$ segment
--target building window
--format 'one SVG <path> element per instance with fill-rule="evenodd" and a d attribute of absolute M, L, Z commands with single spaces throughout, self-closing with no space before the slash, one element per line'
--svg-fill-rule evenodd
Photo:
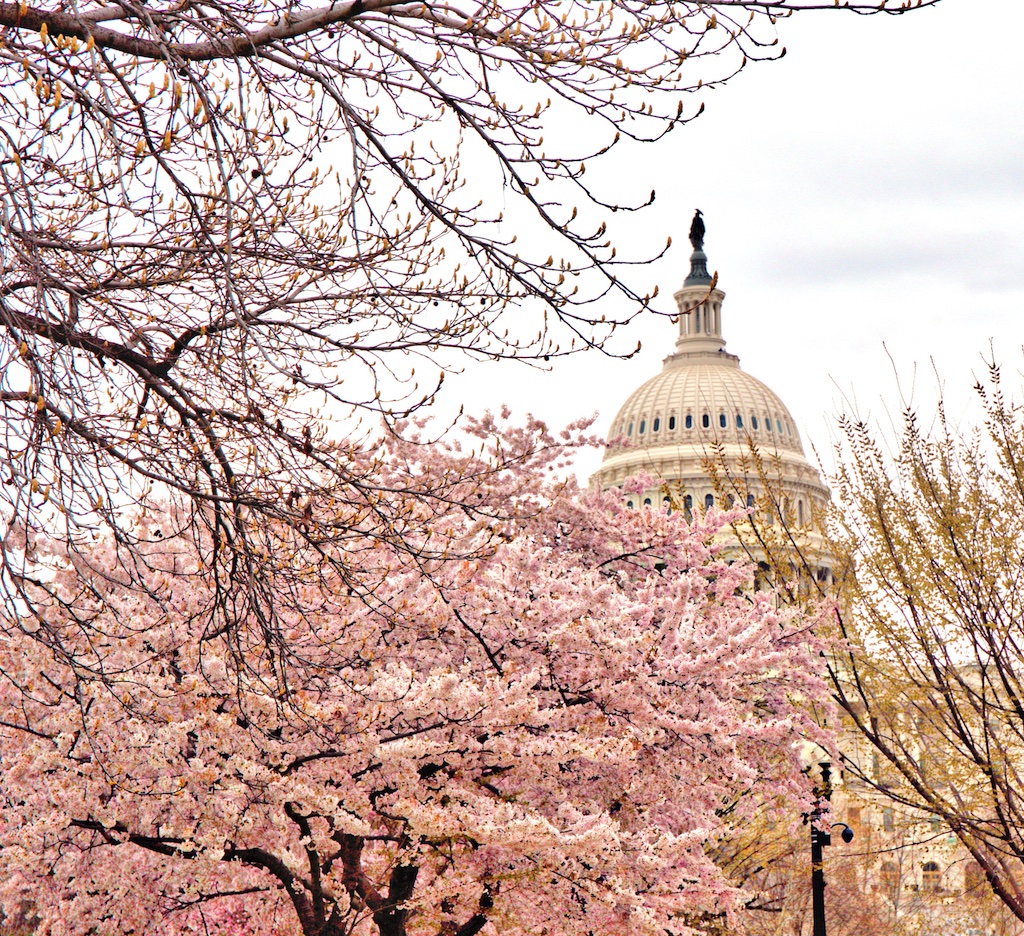
<path fill-rule="evenodd" d="M 660 428 L 660 418 L 657 417 L 653 420 L 652 429 L 653 432 L 658 432 Z"/>
<path fill-rule="evenodd" d="M 727 418 L 725 413 L 720 413 L 719 422 L 721 428 L 727 428 Z"/>
<path fill-rule="evenodd" d="M 693 499 L 691 495 L 684 495 L 684 511 L 687 520 L 692 520 L 692 515 Z"/>
<path fill-rule="evenodd" d="M 897 889 L 899 882 L 899 871 L 895 862 L 891 861 L 883 861 L 881 866 L 880 877 L 883 887 L 888 891 L 893 892 Z"/>
<path fill-rule="evenodd" d="M 711 509 L 714 505 L 714 495 L 710 493 L 705 495 L 705 509 Z"/>
<path fill-rule="evenodd" d="M 798 520 L 798 526 L 803 527 L 804 525 L 804 506 L 802 500 L 798 500 L 797 508 Z"/>
<path fill-rule="evenodd" d="M 668 428 L 670 431 L 676 429 L 676 418 L 674 415 L 669 417 Z"/>
<path fill-rule="evenodd" d="M 663 501 L 662 505 L 667 514 L 672 514 L 672 502 L 670 497 L 666 495 L 663 497 Z"/>
<path fill-rule="evenodd" d="M 627 508 L 630 509 L 634 509 L 635 505 L 633 500 L 631 499 L 627 501 Z"/>
<path fill-rule="evenodd" d="M 705 412 L 702 417 L 702 424 L 703 428 L 708 429 L 710 426 L 710 418 L 709 414 Z"/>
<path fill-rule="evenodd" d="M 639 426 L 639 434 L 641 435 L 645 433 L 646 427 L 646 421 L 641 419 Z"/>
<path fill-rule="evenodd" d="M 734 495 L 730 493 L 726 498 L 726 504 L 729 509 L 733 508 L 735 504 L 735 499 Z"/>
<path fill-rule="evenodd" d="M 627 432 L 627 436 L 631 436 L 633 432 L 633 424 L 631 421 L 628 426 Z"/>
<path fill-rule="evenodd" d="M 746 506 L 753 509 L 755 501 L 754 495 L 752 493 L 748 493 L 746 497 Z"/>
<path fill-rule="evenodd" d="M 884 832 L 892 832 L 894 829 L 894 813 L 892 807 L 884 807 L 882 815 Z"/>
<path fill-rule="evenodd" d="M 756 415 L 751 415 L 751 424 L 754 431 L 758 430 L 758 419 Z"/>
<path fill-rule="evenodd" d="M 685 418 L 685 428 L 689 430 L 693 428 L 693 418 L 692 414 L 687 414 Z"/>
<path fill-rule="evenodd" d="M 940 890 L 941 884 L 941 872 L 938 863 L 931 861 L 923 863 L 922 870 L 922 889 L 926 891 L 936 891 Z"/>
<path fill-rule="evenodd" d="M 651 507 L 652 505 L 652 499 L 648 497 L 644 499 L 644 506 L 647 507 Z"/>

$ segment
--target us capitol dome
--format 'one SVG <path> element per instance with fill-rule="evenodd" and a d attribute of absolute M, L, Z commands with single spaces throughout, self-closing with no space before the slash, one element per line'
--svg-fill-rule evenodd
<path fill-rule="evenodd" d="M 762 382 L 741 369 L 738 356 L 727 351 L 723 331 L 723 307 L 725 295 L 707 269 L 707 258 L 703 250 L 704 224 L 698 210 L 689 234 L 693 247 L 689 275 L 674 296 L 678 309 L 678 333 L 674 351 L 664 359 L 662 370 L 629 395 L 610 425 L 603 463 L 590 482 L 604 489 L 621 486 L 626 479 L 643 474 L 653 479 L 646 491 L 625 495 L 630 506 L 663 506 L 688 510 L 741 505 L 751 506 L 767 527 L 800 531 L 817 540 L 812 529 L 827 505 L 828 493 L 817 470 L 807 461 L 794 418 L 778 395 Z"/>

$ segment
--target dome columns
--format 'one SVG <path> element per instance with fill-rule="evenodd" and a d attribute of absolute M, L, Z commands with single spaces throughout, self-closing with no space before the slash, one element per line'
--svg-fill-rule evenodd
<path fill-rule="evenodd" d="M 679 311 L 678 319 L 679 333 L 675 346 L 677 354 L 700 353 L 716 353 L 725 348 L 725 342 L 722 332 L 722 309 L 725 293 L 717 288 L 710 288 L 710 284 L 685 285 L 673 295 Z"/>

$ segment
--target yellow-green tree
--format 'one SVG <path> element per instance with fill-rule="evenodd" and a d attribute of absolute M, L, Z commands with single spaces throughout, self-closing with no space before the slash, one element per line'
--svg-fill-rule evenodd
<path fill-rule="evenodd" d="M 888 448 L 876 430 L 857 418 L 843 417 L 833 487 L 833 549 L 854 571 L 840 583 L 840 621 L 849 649 L 833 663 L 835 694 L 850 722 L 871 745 L 872 756 L 849 761 L 848 767 L 895 802 L 935 817 L 958 837 L 998 896 L 1020 920 L 1024 914 L 1024 622 L 1024 407 L 1004 395 L 999 368 L 992 364 L 987 379 L 976 387 L 985 415 L 981 427 L 967 431 L 951 422 L 942 403 L 926 431 L 912 408 L 904 411 L 899 442 Z"/>
<path fill-rule="evenodd" d="M 721 497 L 741 502 L 754 492 L 756 508 L 732 526 L 738 546 L 760 565 L 782 601 L 800 602 L 811 596 L 832 598 L 843 650 L 829 661 L 835 699 L 850 730 L 842 747 L 846 770 L 873 788 L 872 798 L 893 805 L 900 814 L 931 817 L 958 837 L 975 880 L 970 892 L 993 891 L 1010 913 L 1024 921 L 1024 607 L 1024 405 L 1005 396 L 999 367 L 992 364 L 986 380 L 975 385 L 983 416 L 979 427 L 952 424 L 941 399 L 926 431 L 913 407 L 903 411 L 897 438 L 852 414 L 840 417 L 830 508 L 810 526 L 799 526 L 786 508 L 785 487 L 772 455 L 751 443 L 747 457 L 734 464 L 717 451 L 709 455 L 706 468 Z M 789 881 L 785 860 L 765 870 Z M 888 910 L 879 917 L 885 928 L 895 925 Z M 891 845 L 899 853 L 907 843 Z"/>

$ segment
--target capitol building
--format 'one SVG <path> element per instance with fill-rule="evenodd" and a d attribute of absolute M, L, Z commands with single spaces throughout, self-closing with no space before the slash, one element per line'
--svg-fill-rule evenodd
<path fill-rule="evenodd" d="M 611 423 L 603 461 L 590 483 L 605 489 L 622 486 L 627 478 L 644 475 L 653 479 L 648 490 L 627 496 L 629 507 L 660 506 L 688 511 L 743 506 L 754 508 L 751 527 L 759 527 L 758 542 L 750 551 L 752 558 L 775 560 L 763 531 L 773 528 L 790 540 L 796 534 L 810 554 L 820 553 L 821 539 L 817 532 L 830 496 L 816 468 L 808 462 L 794 419 L 781 398 L 764 383 L 741 369 L 739 357 L 727 351 L 724 335 L 724 293 L 708 270 L 703 244 L 704 226 L 698 211 L 689 236 L 693 247 L 689 273 L 674 297 L 678 310 L 678 334 L 673 352 L 664 359 L 662 370 L 630 394 Z M 828 576 L 827 565 L 818 561 L 815 575 Z"/>

